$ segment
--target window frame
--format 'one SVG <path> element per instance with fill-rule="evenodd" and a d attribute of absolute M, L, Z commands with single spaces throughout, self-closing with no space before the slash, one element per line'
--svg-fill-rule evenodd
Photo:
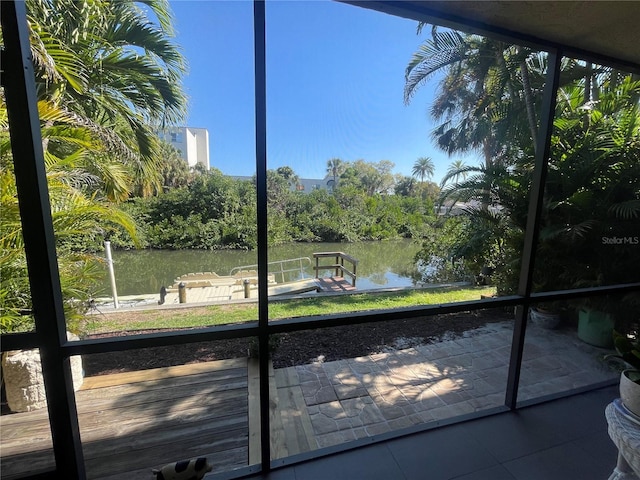
<path fill-rule="evenodd" d="M 8 0 L 2 2 L 2 27 L 5 44 L 3 85 L 5 89 L 14 157 L 22 159 L 15 166 L 25 247 L 31 284 L 36 332 L 2 335 L 2 350 L 40 348 L 57 472 L 66 478 L 85 478 L 85 472 L 69 360 L 72 355 L 88 354 L 254 336 L 258 338 L 260 350 L 260 396 L 262 463 L 237 472 L 239 476 L 251 471 L 268 471 L 275 466 L 287 463 L 287 459 L 270 462 L 268 359 L 267 348 L 270 335 L 307 329 L 392 320 L 499 307 L 517 307 L 504 407 L 512 410 L 524 405 L 516 401 L 526 329 L 526 313 L 531 304 L 542 301 L 575 299 L 589 296 L 626 293 L 640 290 L 640 283 L 532 294 L 532 278 L 550 138 L 554 118 L 560 59 L 567 56 L 621 68 L 628 72 L 640 72 L 640 66 L 498 28 L 432 11 L 410 2 L 344 2 L 357 6 L 498 38 L 546 51 L 550 59 L 544 98 L 539 143 L 529 204 L 529 210 L 518 295 L 444 305 L 331 315 L 320 318 L 304 317 L 268 323 L 267 275 L 259 275 L 258 324 L 224 326 L 177 333 L 161 333 L 70 342 L 66 340 L 66 329 L 55 250 L 55 240 L 51 218 L 36 102 L 34 74 L 30 61 L 25 2 Z M 254 0 L 255 113 L 258 247 L 258 271 L 267 272 L 267 226 L 266 75 L 265 0 Z M 574 392 L 568 391 L 557 396 L 567 396 Z M 352 448 L 345 444 L 340 450 Z"/>

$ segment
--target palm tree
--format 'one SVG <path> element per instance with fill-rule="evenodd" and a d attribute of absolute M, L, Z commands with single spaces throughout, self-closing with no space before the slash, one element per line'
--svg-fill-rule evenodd
<path fill-rule="evenodd" d="M 112 2 L 60 0 L 27 0 L 32 56 L 35 68 L 38 102 L 53 221 L 56 236 L 62 289 L 69 319 L 93 290 L 93 282 L 101 272 L 98 255 L 78 252 L 78 244 L 100 246 L 96 242 L 111 230 L 122 229 L 135 238 L 134 221 L 112 204 L 129 197 L 133 191 L 147 195 L 162 186 L 157 152 L 158 140 L 153 129 L 182 118 L 186 101 L 179 82 L 185 65 L 177 47 L 171 42 L 170 15 L 167 0 L 145 2 L 157 19 L 157 25 L 131 0 Z M 5 100 L 0 94 L 0 290 L 3 314 L 0 321 L 3 332 L 29 326 L 20 312 L 30 308 L 30 298 L 8 130 Z"/>
<path fill-rule="evenodd" d="M 186 101 L 180 79 L 185 68 L 184 61 L 176 45 L 171 42 L 170 11 L 167 0 L 148 2 L 149 7 L 160 23 L 155 23 L 131 0 L 112 2 L 39 1 L 29 0 L 27 4 L 31 31 L 32 55 L 34 59 L 39 98 L 76 117 L 75 125 L 87 127 L 102 142 L 107 151 L 118 156 L 132 178 L 138 194 L 147 195 L 161 188 L 161 179 L 157 136 L 153 130 L 169 123 L 178 121 L 184 116 Z"/>
<path fill-rule="evenodd" d="M 630 75 L 615 84 L 608 81 L 601 82 L 598 94 L 600 101 L 588 109 L 584 108 L 584 91 L 588 84 L 582 79 L 558 92 L 558 106 L 545 189 L 542 220 L 538 241 L 538 258 L 534 275 L 536 289 L 543 291 L 628 282 L 638 273 L 627 266 L 639 263 L 636 245 L 624 245 L 614 250 L 602 244 L 602 238 L 617 235 L 621 237 L 635 231 L 640 212 L 640 81 L 634 81 Z M 494 235 L 465 238 L 479 252 L 496 250 L 489 240 L 500 238 L 503 251 L 500 269 L 510 273 L 520 258 L 528 205 L 528 196 L 533 169 L 529 157 L 508 166 L 500 164 L 449 170 L 442 184 L 464 171 L 468 178 L 442 188 L 440 203 L 464 202 L 472 205 L 463 212 L 474 224 L 485 225 L 477 232 L 498 232 Z M 514 283 L 507 282 L 500 287 L 503 292 L 514 291 Z"/>
<path fill-rule="evenodd" d="M 468 167 L 463 160 L 458 159 L 452 162 L 449 167 L 446 174 L 441 183 L 441 186 L 444 186 L 448 180 L 452 179 L 455 184 L 459 181 L 460 177 L 465 180 L 469 174 Z"/>
<path fill-rule="evenodd" d="M 163 187 L 165 191 L 189 185 L 196 174 L 195 170 L 196 166 L 206 171 L 206 169 L 201 163 L 197 163 L 193 172 L 177 150 L 170 144 L 166 142 L 161 142 L 160 147 L 160 154 L 162 158 L 162 165 Z"/>
<path fill-rule="evenodd" d="M 424 183 L 425 178 L 429 179 L 434 175 L 435 171 L 435 167 L 431 158 L 427 157 L 420 157 L 414 164 L 412 171 L 412 176 L 420 178 L 421 183 Z"/>
<path fill-rule="evenodd" d="M 337 158 L 333 158 L 327 161 L 327 173 L 333 177 L 333 187 L 335 188 L 338 177 L 344 173 L 345 168 L 345 164 L 341 159 Z"/>
<path fill-rule="evenodd" d="M 59 172 L 47 174 L 53 224 L 57 243 L 57 256 L 66 317 L 69 329 L 74 330 L 78 320 L 93 292 L 94 284 L 101 279 L 104 271 L 101 257 L 95 253 L 78 252 L 74 247 L 80 238 L 93 243 L 110 231 L 122 228 L 137 242 L 135 226 L 132 218 L 108 202 L 86 196 L 82 190 L 82 181 L 77 187 L 70 184 L 68 175 Z M 0 163 L 0 302 L 2 306 L 0 317 L 0 333 L 32 329 L 33 317 L 23 314 L 31 309 L 30 291 L 15 180 L 9 159 L 6 155 Z"/>
<path fill-rule="evenodd" d="M 535 148 L 537 127 L 534 104 L 539 99 L 539 87 L 543 82 L 541 58 L 529 50 L 509 45 L 499 41 L 478 36 L 448 31 L 443 32 L 434 29 L 431 38 L 425 41 L 413 56 L 405 72 L 405 103 L 409 103 L 416 90 L 437 72 L 444 72 L 439 91 L 431 108 L 432 117 L 441 122 L 434 130 L 432 135 L 438 146 L 449 154 L 473 150 L 481 151 L 487 167 L 499 156 L 506 142 L 527 143 Z"/>

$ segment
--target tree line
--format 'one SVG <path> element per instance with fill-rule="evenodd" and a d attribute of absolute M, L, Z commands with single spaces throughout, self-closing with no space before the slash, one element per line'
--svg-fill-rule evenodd
<path fill-rule="evenodd" d="M 434 202 L 439 192 L 438 186 L 431 182 L 416 183 L 415 179 L 392 174 L 393 162 L 385 161 L 371 163 L 363 160 L 351 162 L 332 159 L 328 161 L 328 173 L 335 176 L 331 190 L 321 189 L 305 192 L 297 190 L 298 175 L 288 166 L 267 171 L 268 241 L 272 246 L 290 242 L 345 242 L 399 238 L 419 238 L 435 220 Z M 136 197 L 121 206 L 137 224 L 137 246 L 123 230 L 111 232 L 110 241 L 118 248 L 145 247 L 163 249 L 253 249 L 257 247 L 256 179 L 240 180 L 226 176 L 216 168 L 206 172 L 193 172 L 183 177 L 183 183 L 152 197 Z"/>

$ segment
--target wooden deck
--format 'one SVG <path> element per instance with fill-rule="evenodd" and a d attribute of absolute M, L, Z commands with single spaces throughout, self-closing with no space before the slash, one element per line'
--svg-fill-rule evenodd
<path fill-rule="evenodd" d="M 297 281 L 271 286 L 268 289 L 268 296 L 293 295 L 318 291 L 319 287 L 316 279 L 303 279 Z"/>
<path fill-rule="evenodd" d="M 337 293 L 338 292 L 353 292 L 357 288 L 350 283 L 345 278 L 341 277 L 325 277 L 323 278 L 317 278 L 316 281 L 318 284 L 320 291 L 325 292 Z"/>
<path fill-rule="evenodd" d="M 214 472 L 220 472 L 260 462 L 259 382 L 257 361 L 242 358 L 86 378 L 82 387 L 76 394 L 81 435 L 88 478 L 93 479 L 113 480 L 125 478 L 155 479 L 150 470 L 177 460 L 206 456 L 214 466 Z M 32 412 L 0 416 L 0 443 L 2 479 L 10 480 L 31 473 L 53 469 L 54 464 L 47 413 L 45 409 Z M 272 429 L 272 458 L 279 458 L 317 448 L 297 377 L 293 368 L 274 371 L 270 368 L 271 423 Z"/>
<path fill-rule="evenodd" d="M 207 456 L 217 472 L 247 465 L 248 453 L 248 423 L 247 362 L 244 358 L 86 378 L 82 388 L 76 394 L 81 435 L 88 478 L 112 480 L 126 478 L 154 479 L 151 469 L 173 461 L 201 456 Z M 54 465 L 46 410 L 7 415 L 0 417 L 1 456 L 2 479 L 16 478 L 28 472 L 51 469 Z"/>
<path fill-rule="evenodd" d="M 311 422 L 304 399 L 295 367 L 275 370 L 269 366 L 269 381 L 271 444 L 271 456 L 272 460 L 313 450 L 318 448 Z M 249 463 L 254 464 L 260 462 L 260 422 L 258 404 L 259 382 L 259 366 L 256 360 L 249 360 L 249 413 Z"/>

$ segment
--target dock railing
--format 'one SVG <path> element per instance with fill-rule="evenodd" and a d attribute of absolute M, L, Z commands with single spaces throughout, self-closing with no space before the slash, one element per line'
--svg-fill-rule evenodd
<path fill-rule="evenodd" d="M 348 276 L 351 280 L 352 286 L 356 288 L 357 268 L 358 260 L 342 252 L 318 252 L 312 254 L 315 259 L 315 265 L 314 267 L 316 278 L 319 278 L 320 271 L 325 270 L 333 270 L 337 278 L 339 276 L 345 278 Z M 334 263 L 326 265 L 320 265 L 320 259 L 328 258 L 333 259 Z M 345 266 L 345 260 L 351 264 L 351 271 Z"/>
<path fill-rule="evenodd" d="M 274 276 L 276 282 L 281 283 L 286 283 L 295 280 L 304 279 L 305 269 L 311 267 L 312 263 L 310 257 L 301 257 L 297 258 L 268 262 L 268 274 Z M 231 270 L 229 275 L 242 279 L 245 274 L 248 276 L 256 275 L 257 265 L 238 266 Z"/>

